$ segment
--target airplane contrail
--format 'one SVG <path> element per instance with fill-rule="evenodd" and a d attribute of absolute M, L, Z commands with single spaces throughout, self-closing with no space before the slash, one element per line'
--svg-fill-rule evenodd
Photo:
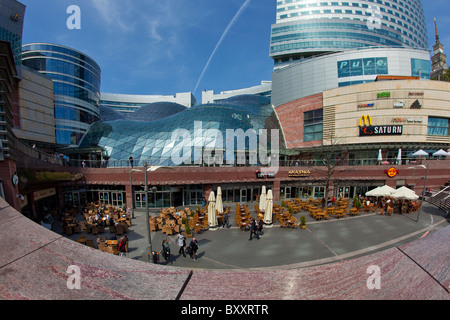
<path fill-rule="evenodd" d="M 202 80 L 203 76 L 207 69 L 215 53 L 228 32 L 237 20 L 243 11 L 248 5 L 251 1 L 252 0 L 246 0 L 235 15 L 226 28 L 218 42 L 215 47 L 206 64 L 197 82 L 194 90 L 193 91 L 194 95 L 197 89 L 200 82 Z"/>

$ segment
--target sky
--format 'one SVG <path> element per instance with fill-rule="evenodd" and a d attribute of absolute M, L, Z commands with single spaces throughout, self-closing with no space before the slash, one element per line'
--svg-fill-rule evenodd
<path fill-rule="evenodd" d="M 102 71 L 101 92 L 128 94 L 155 95 L 174 95 L 181 92 L 192 92 L 197 100 L 201 101 L 201 90 L 225 91 L 250 87 L 272 79 L 273 61 L 269 56 L 270 36 L 271 25 L 275 23 L 276 0 L 54 0 L 19 0 L 26 8 L 23 36 L 23 43 L 42 42 L 54 43 L 70 47 L 85 53 L 98 63 Z M 422 0 L 427 23 L 430 50 L 435 42 L 434 19 L 437 18 L 440 40 L 450 58 L 450 15 L 448 11 L 448 0 Z M 67 21 L 74 13 L 66 11 L 71 4 L 80 7 L 80 29 L 68 29 Z"/>

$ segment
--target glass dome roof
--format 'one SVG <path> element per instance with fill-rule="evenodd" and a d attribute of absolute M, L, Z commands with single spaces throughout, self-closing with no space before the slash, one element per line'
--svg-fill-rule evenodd
<path fill-rule="evenodd" d="M 126 166 L 129 156 L 133 157 L 135 165 L 140 167 L 145 160 L 149 165 L 160 165 L 169 166 L 181 164 L 179 158 L 183 158 L 183 164 L 198 164 L 202 159 L 202 150 L 223 151 L 222 163 L 228 161 L 234 161 L 236 149 L 242 150 L 243 145 L 247 153 L 257 151 L 258 147 L 247 137 L 240 143 L 235 135 L 239 133 L 255 133 L 257 143 L 266 141 L 260 139 L 261 129 L 265 129 L 268 135 L 266 148 L 270 151 L 271 129 L 281 129 L 269 98 L 251 95 L 243 95 L 230 98 L 219 102 L 195 106 L 172 115 L 161 119 L 150 121 L 140 121 L 127 119 L 99 122 L 92 125 L 80 143 L 79 148 L 99 147 L 106 151 L 109 161 L 108 166 Z M 233 146 L 233 160 L 226 153 L 227 144 Z M 282 135 L 277 131 L 278 139 Z M 251 128 L 255 131 L 247 131 Z M 165 103 L 160 106 L 168 105 Z M 172 111 L 176 109 L 176 105 Z"/>
<path fill-rule="evenodd" d="M 187 109 L 186 107 L 180 104 L 171 102 L 156 102 L 143 106 L 134 112 L 127 115 L 127 118 L 131 120 L 148 121 L 156 120 L 165 118 Z"/>

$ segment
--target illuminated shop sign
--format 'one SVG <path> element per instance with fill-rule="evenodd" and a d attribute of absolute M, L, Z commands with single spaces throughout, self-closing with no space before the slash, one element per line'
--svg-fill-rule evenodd
<path fill-rule="evenodd" d="M 403 131 L 403 125 L 380 125 L 374 126 L 371 119 L 370 115 L 364 115 L 360 117 L 359 126 L 359 136 L 369 136 L 392 135 L 402 135 Z"/>
<path fill-rule="evenodd" d="M 388 74 L 388 61 L 386 57 L 379 58 L 372 58 L 358 59 L 338 61 L 337 63 L 338 71 L 338 77 L 340 78 L 356 76 L 371 75 L 381 75 Z"/>
<path fill-rule="evenodd" d="M 310 171 L 308 170 L 290 170 L 288 174 L 289 177 L 306 177 L 310 176 Z"/>

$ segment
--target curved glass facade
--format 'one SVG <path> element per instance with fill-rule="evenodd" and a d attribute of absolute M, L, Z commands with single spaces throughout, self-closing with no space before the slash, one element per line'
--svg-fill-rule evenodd
<path fill-rule="evenodd" d="M 295 60 L 322 53 L 333 52 L 372 47 L 405 47 L 428 50 L 428 44 L 424 13 L 420 0 L 356 0 L 347 2 L 343 1 L 338 2 L 318 0 L 301 1 L 297 0 L 279 0 L 277 4 L 277 17 L 276 24 L 272 25 L 270 55 L 275 60 L 275 64 L 283 63 L 290 60 Z"/>
<path fill-rule="evenodd" d="M 235 97 L 216 103 L 199 105 L 174 114 L 163 119 L 151 121 L 122 120 L 99 122 L 92 126 L 81 141 L 79 148 L 101 148 L 109 159 L 108 166 L 126 166 L 131 155 L 135 165 L 142 166 L 144 161 L 151 165 L 163 165 L 168 166 L 186 164 L 252 164 L 252 154 L 257 153 L 260 147 L 259 142 L 270 152 L 272 137 L 281 137 L 279 123 L 269 98 L 249 95 Z M 244 137 L 245 133 L 250 133 L 252 128 L 256 134 L 256 144 L 252 143 L 252 134 Z M 266 129 L 267 140 L 262 141 L 260 129 Z M 244 160 L 236 158 L 237 151 L 244 151 Z M 209 158 L 205 157 L 205 150 L 209 150 Z M 232 152 L 228 154 L 230 144 L 233 148 Z M 271 129 L 278 129 L 275 135 Z"/>
<path fill-rule="evenodd" d="M 74 145 L 79 143 L 83 135 L 92 124 L 100 120 L 100 95 L 101 69 L 95 61 L 86 55 L 73 49 L 59 45 L 42 43 L 34 43 L 22 45 L 22 60 L 23 64 L 46 75 L 52 79 L 54 83 L 56 139 L 57 144 L 64 145 Z"/>

